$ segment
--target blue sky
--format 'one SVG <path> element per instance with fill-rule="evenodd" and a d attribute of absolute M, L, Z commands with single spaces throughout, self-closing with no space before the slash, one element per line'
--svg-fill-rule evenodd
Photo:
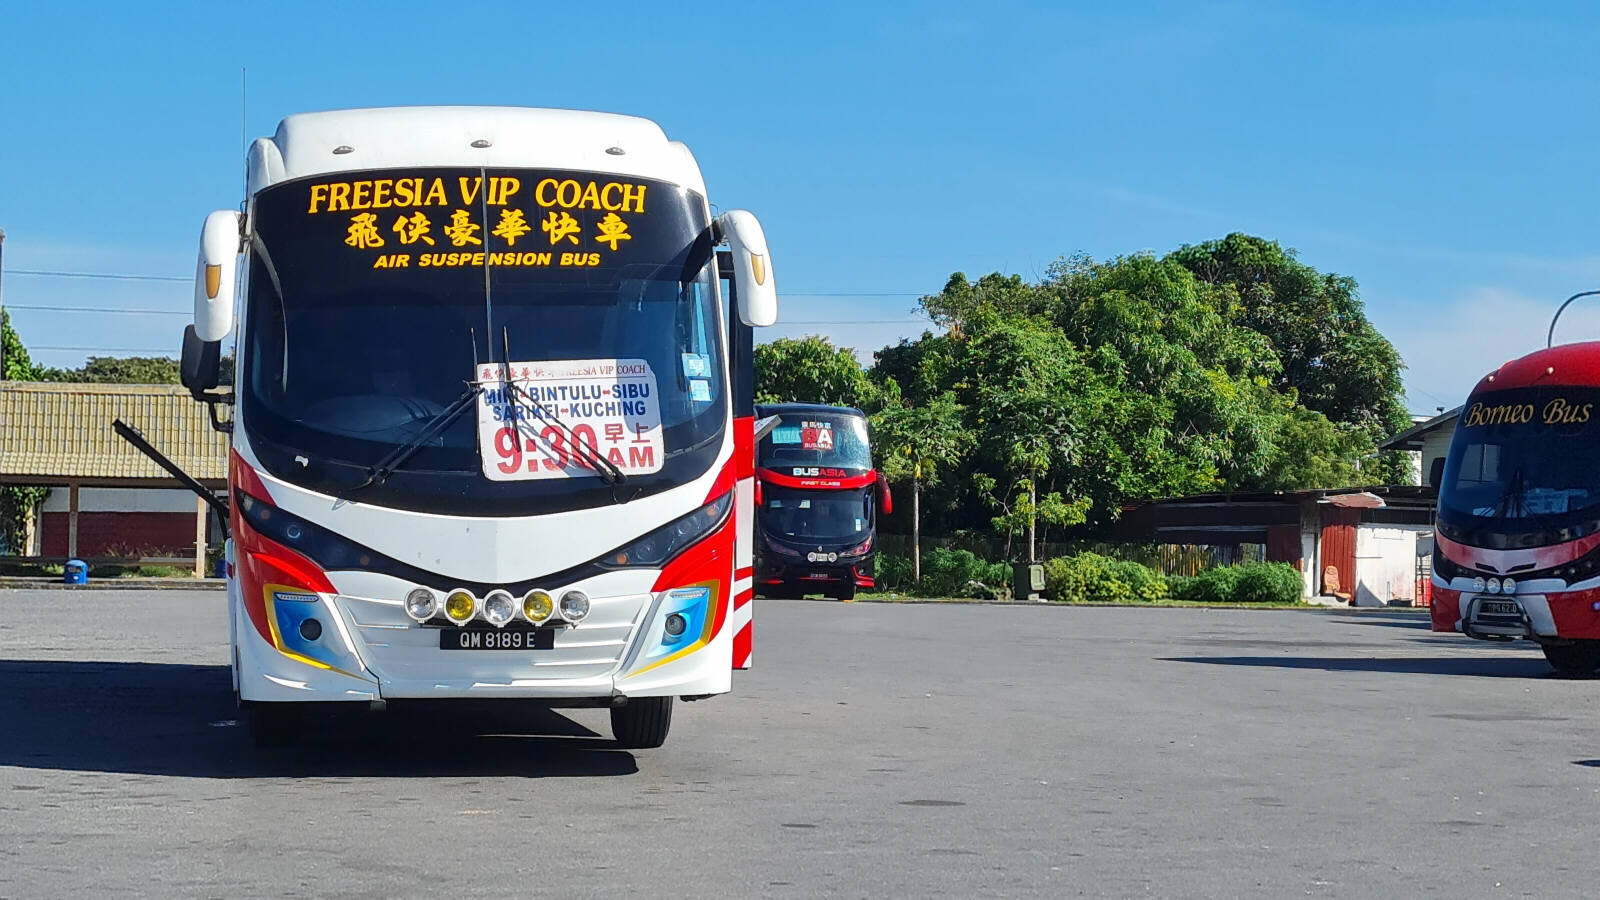
<path fill-rule="evenodd" d="M 1405 357 L 1412 410 L 1455 405 L 1485 369 L 1541 345 L 1550 312 L 1568 294 L 1600 285 L 1600 251 L 1594 249 L 1600 122 L 1591 110 L 1600 82 L 1600 13 L 1579 4 L 1524 13 L 1511 4 L 1162 4 L 970 3 L 891 8 L 853 3 L 691 7 L 625 3 L 164 4 L 14 4 L 0 30 L 0 228 L 6 229 L 4 299 L 29 346 L 176 351 L 184 316 L 72 313 L 23 307 L 95 306 L 185 312 L 192 302 L 186 282 L 67 279 L 20 275 L 19 269 L 188 276 L 203 214 L 241 200 L 240 68 L 248 68 L 248 136 L 268 135 L 288 112 L 368 105 L 474 103 L 590 108 L 649 116 L 696 152 L 715 204 L 754 210 L 768 227 L 786 320 L 766 337 L 819 333 L 866 352 L 922 330 L 912 313 L 917 294 L 936 292 L 951 272 L 1040 274 L 1058 256 L 1160 252 L 1241 230 L 1281 241 L 1311 265 L 1357 278 L 1370 315 Z M 1563 319 L 1562 336 L 1600 338 L 1600 304 Z M 78 365 L 84 350 L 38 350 L 45 364 Z"/>

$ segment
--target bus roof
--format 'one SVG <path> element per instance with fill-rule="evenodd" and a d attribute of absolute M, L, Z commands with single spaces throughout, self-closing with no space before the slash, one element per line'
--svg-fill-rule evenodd
<path fill-rule="evenodd" d="M 1505 363 L 1479 381 L 1473 392 L 1551 385 L 1578 386 L 1600 386 L 1600 342 L 1592 341 L 1560 345 L 1538 351 Z"/>
<path fill-rule="evenodd" d="M 820 404 L 790 402 L 792 403 L 767 404 L 757 405 L 757 413 L 761 416 L 803 414 L 850 416 L 865 418 L 866 414 L 856 407 L 829 406 Z"/>
<path fill-rule="evenodd" d="M 705 194 L 703 180 L 691 153 L 682 143 L 670 140 L 655 122 L 639 117 L 589 111 L 537 108 L 476 106 L 420 106 L 334 110 L 285 116 L 272 138 L 257 139 L 249 150 L 248 188 L 251 194 L 279 182 L 329 173 L 380 169 L 430 167 L 473 167 L 566 169 L 659 179 Z"/>

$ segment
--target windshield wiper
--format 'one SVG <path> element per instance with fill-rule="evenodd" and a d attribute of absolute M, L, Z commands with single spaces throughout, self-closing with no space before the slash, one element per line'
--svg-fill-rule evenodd
<path fill-rule="evenodd" d="M 1501 518 L 1522 518 L 1522 512 L 1524 490 L 1522 469 L 1520 465 L 1514 472 L 1505 492 L 1494 506 L 1495 514 Z"/>
<path fill-rule="evenodd" d="M 573 448 L 573 456 L 595 471 L 604 483 L 610 486 L 620 485 L 626 482 L 626 475 L 614 464 L 603 456 L 597 448 L 585 443 L 579 435 L 533 398 L 511 378 L 508 329 L 503 329 L 503 357 L 502 362 L 503 382 L 511 392 L 514 406 L 517 398 L 522 398 L 537 417 L 558 429 Z M 520 417 L 513 416 L 513 421 L 521 422 Z"/>
<path fill-rule="evenodd" d="M 368 467 L 365 480 L 354 488 L 352 492 L 361 490 L 372 485 L 383 483 L 414 453 L 462 414 L 473 402 L 483 390 L 482 385 L 474 383 L 446 409 L 434 417 L 415 437 L 396 448 L 379 461 Z"/>

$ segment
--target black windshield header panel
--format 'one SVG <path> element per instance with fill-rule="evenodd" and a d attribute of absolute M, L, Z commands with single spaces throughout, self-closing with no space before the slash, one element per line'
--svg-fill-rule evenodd
<path fill-rule="evenodd" d="M 626 498 L 659 492 L 705 473 L 714 459 L 728 413 L 724 338 L 706 206 L 700 195 L 665 182 L 607 174 L 549 170 L 429 168 L 341 173 L 279 184 L 257 194 L 252 210 L 247 302 L 241 346 L 241 423 L 269 472 L 302 486 L 344 497 L 365 480 L 367 468 L 420 433 L 470 385 L 485 364 L 622 360 L 649 365 L 660 410 L 659 470 L 627 480 Z M 486 478 L 476 413 L 468 412 L 421 447 L 385 481 L 362 488 L 354 499 L 399 508 L 460 515 L 530 515 L 615 503 L 612 489 L 595 476 L 495 482 Z M 489 448 L 490 465 L 517 461 L 509 446 Z M 600 441 L 634 438 L 595 427 Z"/>

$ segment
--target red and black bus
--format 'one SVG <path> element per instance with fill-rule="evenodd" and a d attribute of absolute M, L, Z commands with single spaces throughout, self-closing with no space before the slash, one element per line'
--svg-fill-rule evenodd
<path fill-rule="evenodd" d="M 1575 675 L 1600 669 L 1600 470 L 1595 453 L 1600 444 L 1600 342 L 1554 346 L 1506 363 L 1478 383 L 1462 408 L 1447 458 L 1437 461 L 1428 479 L 1440 489 L 1433 578 L 1432 625 L 1436 631 L 1456 631 L 1485 640 L 1531 639 L 1539 644 L 1554 669 Z"/>
<path fill-rule="evenodd" d="M 797 403 L 758 406 L 755 413 L 767 428 L 757 447 L 756 591 L 764 596 L 797 598 L 811 593 L 851 600 L 859 589 L 874 588 L 873 562 L 876 552 L 876 519 L 880 502 L 884 513 L 892 512 L 892 500 L 886 481 L 873 465 L 866 415 L 860 409 Z"/>

